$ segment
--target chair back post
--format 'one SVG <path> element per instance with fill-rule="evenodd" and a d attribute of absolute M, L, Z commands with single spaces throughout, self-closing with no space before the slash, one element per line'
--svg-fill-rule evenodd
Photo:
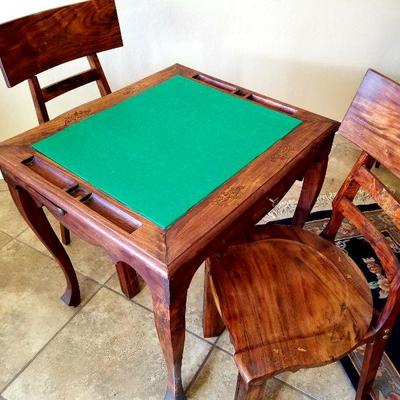
<path fill-rule="evenodd" d="M 350 140 L 363 150 L 361 155 L 353 167 L 347 178 L 333 201 L 332 217 L 321 235 L 326 238 L 332 240 L 335 236 L 344 218 L 348 219 L 368 241 L 375 252 L 386 274 L 390 287 L 388 299 L 366 339 L 370 339 L 375 335 L 387 336 L 399 315 L 400 309 L 400 263 L 382 234 L 364 214 L 352 203 L 360 187 L 366 191 L 400 230 L 400 203 L 387 187 L 370 171 L 376 159 L 400 178 L 400 85 L 392 80 L 370 69 L 366 75 L 339 129 L 339 133 Z"/>
<path fill-rule="evenodd" d="M 92 82 L 96 82 L 102 97 L 112 92 L 98 58 L 97 53 L 122 46 L 123 44 L 114 0 L 90 0 L 41 12 L 20 18 L 0 25 L 0 67 L 8 87 L 12 87 L 27 79 L 39 124 L 49 121 L 49 115 L 46 106 L 47 102 L 67 92 Z M 56 66 L 83 57 L 87 57 L 90 69 L 42 88 L 37 78 L 38 74 Z M 61 236 L 64 244 L 70 244 L 70 235 L 68 230 L 61 224 Z"/>
<path fill-rule="evenodd" d="M 39 124 L 45 123 L 45 122 L 49 121 L 49 117 L 42 90 L 37 77 L 33 76 L 34 77 L 28 78 L 29 87 L 34 105 L 35 110 Z"/>
<path fill-rule="evenodd" d="M 371 329 L 371 332 L 382 337 L 386 340 L 391 332 L 392 329 L 397 320 L 400 315 L 400 270 L 396 275 L 391 284 L 390 291 L 387 301 L 375 324 Z"/>
<path fill-rule="evenodd" d="M 111 91 L 110 87 L 103 70 L 102 66 L 98 57 L 96 53 L 91 55 L 87 56 L 88 61 L 90 66 L 92 70 L 96 70 L 98 75 L 98 79 L 96 79 L 96 82 L 101 96 L 106 96 L 106 95 L 111 93 Z"/>
<path fill-rule="evenodd" d="M 103 51 L 123 46 L 114 0 L 91 0 L 45 11 L 14 20 L 0 25 L 0 66 L 8 88 L 28 79 L 30 89 L 39 123 L 48 121 L 49 117 L 46 107 L 46 103 L 54 98 L 74 89 L 95 81 L 102 97 L 112 92 L 111 91 L 100 62 L 97 53 Z M 43 88 L 40 85 L 36 75 L 60 64 L 86 56 L 90 66 L 89 70 L 65 79 Z"/>

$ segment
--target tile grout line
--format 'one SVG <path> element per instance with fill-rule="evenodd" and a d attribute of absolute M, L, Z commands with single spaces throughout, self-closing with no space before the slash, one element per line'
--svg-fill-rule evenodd
<path fill-rule="evenodd" d="M 109 290 L 123 298 L 129 302 L 130 302 L 153 314 L 153 310 L 137 302 L 133 299 L 129 299 L 122 293 L 110 287 L 106 286 L 106 283 L 111 279 L 111 277 L 105 284 L 101 285 L 104 288 Z M 214 346 L 217 341 L 213 342 L 207 340 L 196 333 L 186 328 L 185 327 L 185 331 L 193 336 L 214 347 Z"/>
<path fill-rule="evenodd" d="M 134 300 L 134 298 L 130 299 L 127 298 L 126 295 L 107 285 L 108 282 L 113 278 L 114 272 L 107 279 L 104 283 L 98 282 L 93 278 L 85 274 L 79 270 L 74 268 L 76 272 L 77 272 L 84 277 L 94 283 L 100 287 L 96 293 L 102 288 L 109 290 L 118 295 L 127 301 L 132 303 L 136 305 L 153 314 L 153 310 L 142 304 Z M 46 257 L 52 261 L 58 263 L 51 254 L 47 254 L 26 243 L 22 241 L 17 238 L 12 238 L 11 240 L 0 248 L 0 250 L 9 243 L 14 240 L 23 245 L 28 247 Z M 188 329 L 184 329 L 189 333 L 207 343 L 212 345 L 216 343 L 211 342 L 202 337 Z"/>
<path fill-rule="evenodd" d="M 127 301 L 132 303 L 153 314 L 153 310 L 142 304 L 141 304 L 133 299 L 128 299 L 125 294 L 122 293 L 111 287 L 107 286 L 107 284 L 113 277 L 114 273 L 103 283 L 97 281 L 93 278 L 83 273 L 79 270 L 74 268 L 76 271 L 87 279 L 99 286 L 99 290 L 102 288 L 109 290 L 118 295 Z M 51 254 L 47 254 L 20 240 L 16 238 L 12 238 L 12 240 L 6 244 L 7 246 L 13 239 L 19 243 L 28 247 L 33 250 L 38 252 L 53 261 L 57 262 Z M 217 339 L 214 343 L 209 341 L 190 330 L 185 328 L 185 331 L 191 334 L 201 340 L 213 346 L 217 341 Z M 224 349 L 220 349 L 224 351 Z"/>
<path fill-rule="evenodd" d="M 273 379 L 275 379 L 279 381 L 286 386 L 298 392 L 299 392 L 307 397 L 312 400 L 318 400 L 320 399 L 316 398 L 309 394 L 291 385 L 283 380 L 277 376 L 274 376 L 270 378 Z M 225 353 L 231 357 L 233 357 L 232 353 L 231 353 L 225 349 L 219 346 L 218 343 L 220 337 L 220 335 L 215 343 L 215 348 Z"/>
<path fill-rule="evenodd" d="M 200 365 L 193 377 L 190 381 L 185 390 L 184 390 L 186 395 L 190 390 L 190 389 L 193 385 L 197 379 L 203 369 L 211 356 L 212 353 L 216 347 L 215 346 L 216 341 L 212 344 L 202 339 L 204 341 L 211 345 L 211 347 L 208 353 L 201 364 Z M 194 336 L 198 337 L 197 335 Z"/>
<path fill-rule="evenodd" d="M 11 240 L 10 240 L 1 246 L 0 247 L 0 251 L 2 250 L 10 243 L 14 240 L 16 240 L 11 237 Z M 0 399 L 1 400 L 1 397 Z"/>
<path fill-rule="evenodd" d="M 209 342 L 204 338 L 193 332 L 185 328 L 185 331 L 203 342 L 209 344 L 210 348 L 206 356 L 185 389 L 185 393 L 188 393 L 191 387 L 194 383 L 200 374 L 203 368 L 209 359 L 216 346 L 218 339 L 214 342 Z M 103 287 L 117 294 L 122 297 L 126 300 L 132 303 L 153 314 L 153 310 L 152 310 L 145 306 L 137 302 L 132 299 L 129 299 L 123 294 L 110 287 L 104 285 Z M 106 283 L 111 279 L 110 278 Z"/>
<path fill-rule="evenodd" d="M 70 317 L 67 322 L 60 327 L 57 331 L 39 350 L 32 359 L 27 362 L 22 368 L 10 381 L 3 389 L 0 393 L 0 397 L 6 390 L 29 366 L 50 343 L 82 310 L 93 298 L 101 289 L 107 289 L 123 298 L 127 301 L 132 303 L 153 314 L 153 310 L 139 303 L 133 299 L 129 299 L 122 293 L 106 285 L 113 278 L 113 273 L 103 284 L 78 270 L 75 270 L 87 279 L 98 286 L 97 290 L 88 299 L 75 314 Z M 210 349 L 203 361 L 185 389 L 185 393 L 188 392 L 198 377 L 209 359 L 214 349 L 221 351 L 232 357 L 231 353 L 218 345 L 218 343 L 220 336 L 212 343 L 189 329 L 185 329 L 185 331 L 200 340 L 210 345 Z M 29 227 L 28 227 L 15 237 L 10 236 L 11 240 L 0 247 L 0 251 L 11 242 L 14 240 L 36 251 L 55 262 L 56 262 L 51 254 L 47 254 L 18 239 Z M 289 384 L 277 377 L 272 377 L 288 387 L 306 396 L 312 400 L 320 400 Z M 0 400 L 4 400 L 1 396 Z"/>
<path fill-rule="evenodd" d="M 27 226 L 23 231 L 19 233 L 14 236 L 8 232 L 7 232 L 0 227 L 0 232 L 5 234 L 13 239 L 16 239 L 18 237 L 28 229 L 31 229 Z"/>
<path fill-rule="evenodd" d="M 206 338 L 202 337 L 196 333 L 190 330 L 185 328 L 185 331 L 189 333 L 193 336 L 215 347 L 215 345 L 219 337 L 218 335 L 217 339 L 214 342 L 208 341 Z"/>
<path fill-rule="evenodd" d="M 46 257 L 52 261 L 56 263 L 57 263 L 57 261 L 51 253 L 46 249 L 46 251 L 39 250 L 31 245 L 19 239 L 20 236 L 27 230 L 31 229 L 32 228 L 28 227 L 26 229 L 15 237 L 13 237 L 5 232 L 2 231 L 4 233 L 11 237 L 11 240 L 1 247 L 0 246 L 0 250 L 12 241 L 14 240 L 20 244 L 24 245 Z M 112 289 L 104 285 L 111 279 L 114 273 L 113 271 L 110 276 L 106 279 L 104 283 L 102 283 L 87 275 L 81 271 L 82 270 L 77 269 L 73 266 L 74 270 L 84 277 L 95 283 L 100 286 L 108 288 L 121 295 L 121 293 L 119 293 Z M 67 252 L 68 256 L 69 258 L 70 256 L 67 250 L 65 250 Z M 65 245 L 63 245 L 64 249 L 65 249 Z M 125 297 L 124 295 L 121 296 Z M 112 264 L 111 261 L 110 264 Z M 1 231 L 1 227 L 0 230 Z"/>
<path fill-rule="evenodd" d="M 7 389 L 29 366 L 44 350 L 53 340 L 82 310 L 93 298 L 102 289 L 107 289 L 123 298 L 127 301 L 132 303 L 153 314 L 153 310 L 128 298 L 123 294 L 105 285 L 112 278 L 110 277 L 104 284 L 100 284 L 96 281 L 89 277 L 86 277 L 96 283 L 99 287 L 93 294 L 71 318 L 69 318 L 67 322 L 60 327 L 57 331 L 42 347 L 29 362 L 27 362 L 23 368 L 17 373 L 3 389 L 0 394 L 4 393 Z M 187 329 L 185 329 L 186 332 L 192 335 L 203 342 L 207 343 L 210 347 L 209 351 L 194 375 L 185 389 L 185 393 L 188 391 L 199 375 L 214 349 L 216 348 L 215 344 L 218 338 L 214 343 L 210 342 L 191 331 Z M 0 396 L 0 400 L 4 400 L 1 398 Z"/>
<path fill-rule="evenodd" d="M 288 387 L 304 395 L 310 399 L 313 400 L 321 400 L 315 397 L 310 394 L 309 394 L 298 388 L 297 388 L 286 382 L 277 376 L 273 377 L 273 378 L 279 381 Z"/>
<path fill-rule="evenodd" d="M 30 244 L 25 242 L 25 241 L 19 239 L 19 238 L 22 234 L 26 232 L 26 230 L 31 229 L 29 226 L 28 228 L 19 234 L 14 238 L 12 238 L 21 244 L 22 244 L 34 250 L 44 256 L 51 259 L 53 261 L 57 263 L 57 262 L 50 252 L 45 247 L 46 251 L 46 252 L 39 250 Z M 42 244 L 41 240 L 35 235 L 35 236 L 40 242 Z M 63 244 L 63 246 L 65 250 L 65 246 Z"/>
<path fill-rule="evenodd" d="M 54 339 L 72 320 L 75 316 L 79 314 L 82 310 L 93 298 L 101 289 L 105 288 L 113 291 L 126 299 L 127 297 L 104 285 L 111 279 L 112 275 L 103 283 L 97 281 L 91 277 L 84 274 L 81 271 L 75 270 L 80 274 L 93 283 L 98 287 L 92 295 L 88 298 L 86 302 L 82 303 L 80 309 L 67 320 L 54 334 L 36 353 L 12 378 L 0 392 L 0 396 L 4 393 L 11 384 L 20 376 L 39 355 L 50 343 Z M 42 251 L 40 251 L 29 244 L 22 241 L 17 238 L 21 235 L 27 230 L 31 228 L 28 227 L 15 237 L 10 236 L 11 240 L 2 246 L 1 245 L 0 250 L 1 250 L 10 243 L 14 241 L 27 247 L 39 253 L 54 262 L 57 262 L 51 254 L 47 254 Z M 1 396 L 0 400 L 4 400 Z"/>
<path fill-rule="evenodd" d="M 23 245 L 26 246 L 35 251 L 46 257 L 52 261 L 56 263 L 57 263 L 57 260 L 53 257 L 51 253 L 47 251 L 45 252 L 42 251 L 37 249 L 31 245 L 21 240 L 16 237 L 11 239 L 14 240 Z M 108 277 L 104 283 L 98 282 L 98 281 L 82 272 L 78 269 L 73 266 L 74 270 L 84 277 L 90 280 L 98 285 L 102 287 L 111 279 L 114 273 L 115 272 L 112 273 L 110 277 Z M 69 258 L 70 257 L 67 251 L 66 249 Z M 7 243 L 8 245 L 11 241 Z M 31 228 L 26 228 L 29 229 Z"/>
<path fill-rule="evenodd" d="M 69 324 L 98 293 L 102 289 L 107 289 L 123 298 L 127 301 L 132 303 L 153 314 L 153 310 L 137 302 L 132 299 L 128 299 L 125 295 L 110 287 L 106 286 L 107 282 L 113 277 L 108 278 L 104 283 L 100 283 L 88 276 L 83 274 L 79 271 L 78 272 L 82 275 L 94 283 L 98 286 L 97 290 L 89 297 L 85 303 L 81 305 L 80 309 L 67 320 L 55 333 L 21 369 L 10 381 L 3 389 L 0 393 L 0 400 L 7 400 L 2 397 L 2 395 L 29 366 L 45 349 L 62 330 Z M 218 345 L 219 337 L 213 343 L 200 336 L 191 330 L 185 329 L 185 331 L 203 342 L 204 342 L 211 346 L 209 351 L 186 388 L 184 393 L 188 393 L 208 361 L 213 351 L 216 349 L 223 352 L 232 357 L 232 354 Z M 286 386 L 306 396 L 311 400 L 320 400 L 291 385 L 276 376 L 271 378 L 278 380 Z M 0 247 L 0 250 L 13 240 L 14 240 L 29 247 L 34 250 L 38 251 L 37 249 L 21 241 L 16 238 L 12 238 L 11 241 Z M 45 255 L 49 258 L 54 261 L 53 257 L 50 255 Z"/>
<path fill-rule="evenodd" d="M 100 290 L 102 288 L 98 288 L 87 300 L 86 302 L 82 304 L 78 311 L 69 318 L 54 334 L 36 353 L 19 371 L 6 385 L 0 392 L 1 397 L 4 393 L 15 381 L 32 363 L 56 337 L 84 308 L 94 297 Z"/>
<path fill-rule="evenodd" d="M 125 295 L 110 287 L 106 286 L 106 284 L 111 278 L 103 285 L 104 288 L 109 290 L 122 297 L 132 303 L 136 305 L 153 314 L 153 310 L 144 305 L 139 303 L 132 298 L 133 299 L 128 299 Z M 216 341 L 212 342 L 202 337 L 196 333 L 186 328 L 185 327 L 185 331 L 189 333 L 199 339 L 213 346 L 215 345 L 218 339 Z"/>
<path fill-rule="evenodd" d="M 106 285 L 113 277 L 114 273 L 103 283 L 97 281 L 93 278 L 78 270 L 74 268 L 77 272 L 94 283 L 103 288 L 107 289 L 118 295 L 129 302 L 131 302 L 145 310 L 153 314 L 153 310 L 150 308 L 134 300 L 136 298 L 128 299 L 126 295 L 111 287 Z M 184 329 L 189 333 L 207 343 L 211 344 L 220 350 L 231 356 L 233 354 L 218 345 L 220 335 L 215 342 L 211 342 L 200 336 L 189 329 Z M 23 232 L 16 237 L 17 238 L 12 238 L 12 240 L 5 245 L 7 245 L 13 240 L 17 241 L 21 244 L 25 245 L 34 250 L 45 256 L 51 260 L 57 262 L 52 255 L 39 250 L 32 246 L 18 239 L 18 238 Z"/>
<path fill-rule="evenodd" d="M 233 354 L 231 353 L 227 350 L 223 348 L 218 345 L 218 339 L 216 342 L 216 348 L 224 352 L 232 357 L 233 357 Z"/>
<path fill-rule="evenodd" d="M 232 354 L 221 348 L 216 345 L 218 338 L 214 345 L 213 343 L 209 352 L 201 364 L 185 390 L 186 395 L 195 382 L 205 366 L 210 357 L 212 353 L 215 349 L 224 352 L 232 358 Z M 291 385 L 279 378 L 275 376 L 268 379 L 274 379 L 278 381 L 285 386 L 289 387 L 293 391 L 300 393 L 305 396 L 311 400 L 320 400 L 307 393 Z M 193 333 L 191 333 L 195 336 L 205 341 L 206 340 Z M 210 344 L 212 343 L 206 342 Z"/>

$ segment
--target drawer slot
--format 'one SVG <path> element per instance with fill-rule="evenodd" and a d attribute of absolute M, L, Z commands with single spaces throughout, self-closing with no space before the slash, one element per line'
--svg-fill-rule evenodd
<path fill-rule="evenodd" d="M 251 94 L 245 97 L 247 98 L 247 99 L 254 102 L 277 110 L 291 115 L 295 114 L 297 111 L 296 109 L 289 106 L 287 106 L 276 101 L 272 99 L 263 97 L 255 94 Z"/>
<path fill-rule="evenodd" d="M 251 95 L 247 93 L 240 89 L 239 89 L 235 91 L 234 94 L 241 97 L 248 97 Z"/>
<path fill-rule="evenodd" d="M 23 164 L 42 177 L 47 181 L 60 188 L 66 190 L 78 184 L 75 180 L 59 171 L 52 165 L 39 157 L 35 156 L 32 156 L 22 161 L 22 165 Z"/>
<path fill-rule="evenodd" d="M 71 200 L 80 202 L 101 216 L 105 218 L 121 229 L 130 234 L 142 225 L 141 223 L 133 217 L 110 202 L 99 194 L 93 193 L 83 185 L 79 183 L 71 177 L 65 174 L 52 164 L 35 155 L 22 161 L 23 164 L 36 174 L 40 176 L 50 183 L 63 190 L 71 196 Z M 64 210 L 47 199 L 38 192 L 37 197 L 41 200 L 44 205 L 60 215 L 65 215 Z"/>
<path fill-rule="evenodd" d="M 237 87 L 234 86 L 206 76 L 201 74 L 193 75 L 193 79 L 203 82 L 220 89 L 225 90 L 223 91 L 233 92 L 237 91 Z"/>
<path fill-rule="evenodd" d="M 141 224 L 135 219 L 100 196 L 94 193 L 89 193 L 80 200 L 84 204 L 89 208 L 113 223 L 120 228 L 130 234 L 138 228 Z"/>
<path fill-rule="evenodd" d="M 86 197 L 86 196 L 92 194 L 86 190 L 80 185 L 79 184 L 69 190 L 67 190 L 68 195 L 69 194 L 80 201 Z"/>

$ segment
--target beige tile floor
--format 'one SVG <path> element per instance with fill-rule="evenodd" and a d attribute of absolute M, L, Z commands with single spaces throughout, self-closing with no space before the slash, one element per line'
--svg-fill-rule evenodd
<path fill-rule="evenodd" d="M 67 249 L 77 270 L 82 290 L 82 305 L 75 309 L 66 307 L 57 297 L 63 292 L 63 276 L 45 249 L 23 222 L 11 201 L 4 182 L 0 180 L 0 400 L 50 400 L 73 399 L 79 400 L 114 399 L 162 399 L 165 381 L 164 367 L 152 318 L 151 301 L 147 287 L 131 301 L 122 296 L 112 263 L 103 251 L 88 245 L 73 236 L 73 242 Z M 187 318 L 187 334 L 183 365 L 183 380 L 189 399 L 229 399 L 233 397 L 236 378 L 236 369 L 232 360 L 232 349 L 226 332 L 218 338 L 203 340 L 201 326 L 202 288 L 202 268 L 196 274 L 189 291 Z M 285 400 L 316 399 L 353 399 L 354 391 L 339 363 L 324 367 L 281 374 L 270 381 L 268 399 Z M 323 190 L 325 195 L 336 191 L 358 153 L 347 141 L 337 138 L 335 144 L 326 181 Z M 400 187 L 383 169 L 378 172 L 391 187 Z M 300 186 L 296 185 L 286 197 L 285 202 L 295 201 Z"/>

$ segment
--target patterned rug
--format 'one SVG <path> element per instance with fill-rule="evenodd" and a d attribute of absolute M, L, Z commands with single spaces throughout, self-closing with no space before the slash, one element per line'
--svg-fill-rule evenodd
<path fill-rule="evenodd" d="M 373 250 L 367 241 L 363 238 L 355 227 L 345 220 L 335 240 L 337 246 L 350 255 L 364 273 L 368 281 L 374 297 L 374 305 L 379 311 L 384 306 L 388 293 L 388 283 L 383 270 Z M 374 384 L 372 396 L 373 400 L 400 400 L 400 317 L 388 344 Z M 360 210 L 364 213 L 385 236 L 395 254 L 400 258 L 400 232 L 376 204 L 359 206 Z M 361 367 L 364 348 L 360 347 L 349 356 L 344 359 L 342 363 L 352 382 L 356 387 L 358 379 L 358 373 Z M 312 214 L 305 228 L 318 234 L 323 230 L 330 217 L 330 211 L 320 211 Z M 290 218 L 273 222 L 290 224 Z"/>

